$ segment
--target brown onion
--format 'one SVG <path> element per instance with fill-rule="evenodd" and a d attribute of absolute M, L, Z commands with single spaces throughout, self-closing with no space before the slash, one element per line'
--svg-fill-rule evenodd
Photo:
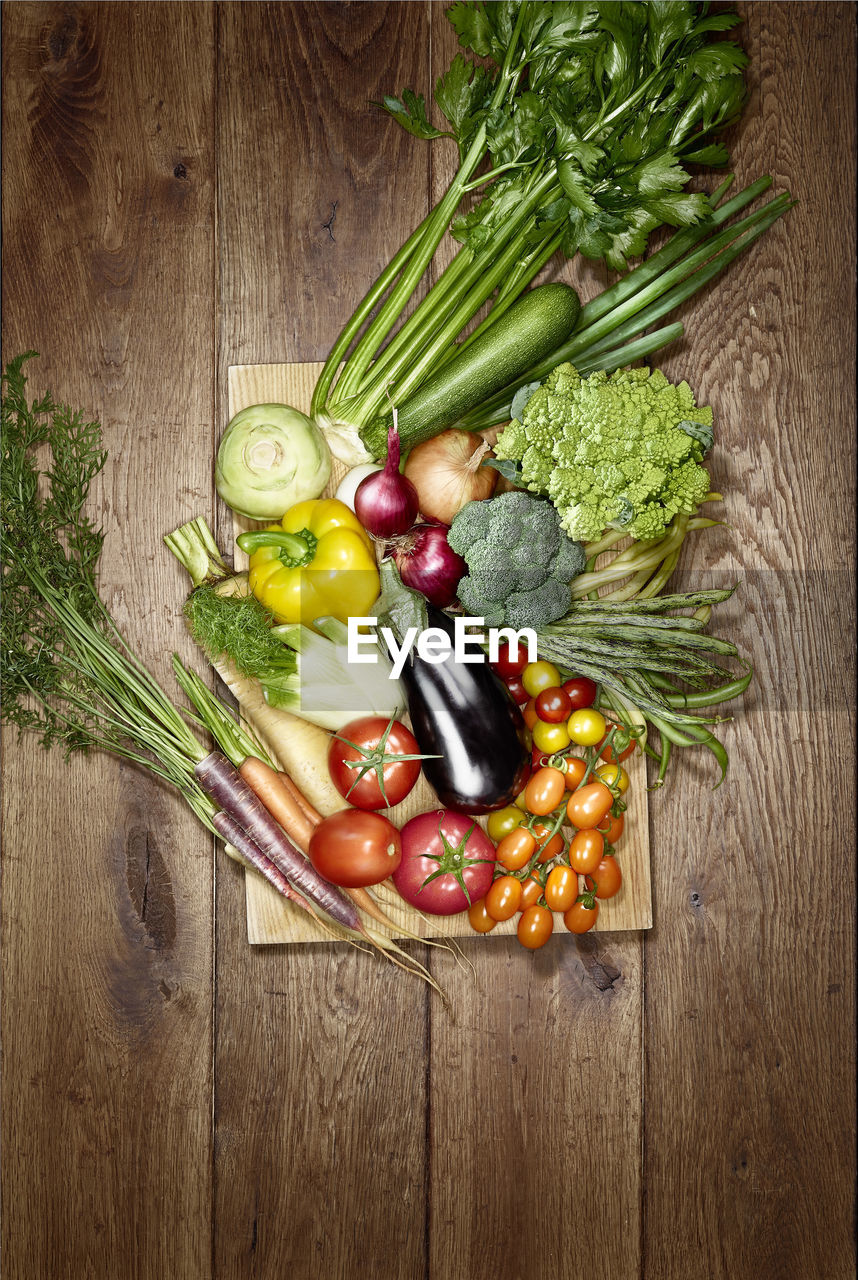
<path fill-rule="evenodd" d="M 488 498 L 493 494 L 498 478 L 498 471 L 481 465 L 490 451 L 488 443 L 478 434 L 451 428 L 411 449 L 403 472 L 417 490 L 420 512 L 425 517 L 449 525 L 457 513 L 470 501 Z"/>

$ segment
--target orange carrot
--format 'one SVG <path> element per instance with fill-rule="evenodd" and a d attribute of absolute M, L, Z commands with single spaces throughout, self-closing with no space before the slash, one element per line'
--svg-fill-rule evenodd
<path fill-rule="evenodd" d="M 258 758 L 251 755 L 245 759 L 239 770 L 240 775 L 293 842 L 306 854 L 315 824 L 305 813 L 290 788 L 286 785 L 287 775 L 280 773 Z"/>
<path fill-rule="evenodd" d="M 300 790 L 293 780 L 287 773 L 280 771 L 278 775 L 282 784 L 289 792 L 306 817 L 315 827 L 322 821 L 322 817 Z"/>

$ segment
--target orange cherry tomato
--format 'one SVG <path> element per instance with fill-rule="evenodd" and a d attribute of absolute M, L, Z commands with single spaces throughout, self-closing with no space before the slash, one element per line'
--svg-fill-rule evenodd
<path fill-rule="evenodd" d="M 612 855 L 605 855 L 600 861 L 595 870 L 586 876 L 585 883 L 589 889 L 595 889 L 596 898 L 607 899 L 616 895 L 622 884 L 622 874 L 618 863 Z"/>
<path fill-rule="evenodd" d="M 522 709 L 523 718 L 528 729 L 532 730 L 538 719 L 538 715 L 536 709 L 536 699 L 532 696 Z"/>
<path fill-rule="evenodd" d="M 518 910 L 523 911 L 537 903 L 542 896 L 543 892 L 543 886 L 541 882 L 532 875 L 529 875 L 522 883 L 522 893 Z"/>
<path fill-rule="evenodd" d="M 586 761 L 576 756 L 567 756 L 566 761 L 567 767 L 565 775 L 565 783 L 567 790 L 574 791 L 578 788 L 587 770 L 587 766 Z"/>
<path fill-rule="evenodd" d="M 565 912 L 563 917 L 565 926 L 571 933 L 582 934 L 592 929 L 597 920 L 599 909 L 598 900 L 594 899 L 592 907 L 588 906 L 584 900 L 577 901 Z"/>
<path fill-rule="evenodd" d="M 518 909 L 521 900 L 522 890 L 521 882 L 512 875 L 504 875 L 494 880 L 485 897 L 485 905 L 487 913 L 497 922 L 508 920 L 515 914 Z"/>
<path fill-rule="evenodd" d="M 491 931 L 498 922 L 488 914 L 485 904 L 485 899 L 481 898 L 472 903 L 468 911 L 468 920 L 475 932 L 485 934 Z"/>
<path fill-rule="evenodd" d="M 550 861 L 554 857 L 562 851 L 564 843 L 562 835 L 558 832 L 554 835 L 550 836 L 552 828 L 541 823 L 534 823 L 532 828 L 537 844 L 541 847 L 538 860 L 540 864 Z"/>
<path fill-rule="evenodd" d="M 565 912 L 572 906 L 578 895 L 578 880 L 577 875 L 570 866 L 558 865 L 551 870 L 546 881 L 544 893 L 546 903 L 549 909 L 553 911 Z"/>
<path fill-rule="evenodd" d="M 566 790 L 565 774 L 561 770 L 551 766 L 539 768 L 532 776 L 525 787 L 525 802 L 528 810 L 534 815 L 545 816 L 553 812 L 561 802 Z"/>
<path fill-rule="evenodd" d="M 585 875 L 595 871 L 603 857 L 605 841 L 604 836 L 597 829 L 584 829 L 577 832 L 570 842 L 568 855 L 570 867 L 578 874 Z"/>
<path fill-rule="evenodd" d="M 597 829 L 603 834 L 605 843 L 613 846 L 618 842 L 624 831 L 624 822 L 625 814 L 621 814 L 617 816 L 609 813 L 605 819 L 597 825 Z"/>
<path fill-rule="evenodd" d="M 495 855 L 498 863 L 507 871 L 517 871 L 525 866 L 536 849 L 537 843 L 536 836 L 529 830 L 523 827 L 519 827 L 503 837 L 497 846 Z"/>
<path fill-rule="evenodd" d="M 614 798 L 610 790 L 601 782 L 597 781 L 585 784 L 572 793 L 567 804 L 567 815 L 572 825 L 579 829 L 595 828 L 606 816 L 614 803 Z"/>
<path fill-rule="evenodd" d="M 619 756 L 613 742 L 603 747 L 604 739 L 597 745 L 597 750 L 601 758 L 611 764 L 621 763 L 633 753 L 637 744 L 636 739 L 632 738 L 627 746 L 619 749 Z M 607 721 L 607 732 L 615 727 L 615 722 Z M 622 732 L 622 725 L 618 729 Z"/>
<path fill-rule="evenodd" d="M 522 946 L 530 950 L 536 950 L 545 945 L 553 931 L 553 914 L 548 908 L 537 905 L 531 905 L 523 912 L 518 922 L 517 931 L 518 939 Z"/>

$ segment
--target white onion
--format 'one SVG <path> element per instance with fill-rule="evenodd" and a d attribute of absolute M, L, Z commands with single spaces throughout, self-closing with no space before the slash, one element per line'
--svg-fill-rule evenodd
<path fill-rule="evenodd" d="M 354 467 L 343 477 L 335 493 L 335 497 L 346 505 L 354 512 L 354 501 L 357 488 L 366 477 L 382 469 L 381 465 L 376 463 L 365 463 Z"/>

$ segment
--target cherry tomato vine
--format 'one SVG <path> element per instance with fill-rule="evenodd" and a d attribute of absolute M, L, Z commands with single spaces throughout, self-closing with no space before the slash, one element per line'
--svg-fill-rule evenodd
<path fill-rule="evenodd" d="M 518 917 L 517 938 L 528 951 L 542 948 L 555 930 L 555 916 L 560 916 L 567 931 L 580 935 L 592 929 L 598 917 L 600 902 L 616 895 L 623 886 L 615 846 L 623 834 L 630 778 L 623 764 L 638 746 L 636 729 L 606 716 L 599 707 L 598 685 L 582 676 L 562 680 L 557 668 L 540 660 L 515 672 L 514 678 L 529 696 L 522 712 L 533 737 L 533 771 L 517 802 L 489 818 L 489 834 L 496 843 L 495 875 L 487 894 L 472 905 L 468 918 L 476 932 L 489 933 L 497 923 Z"/>

